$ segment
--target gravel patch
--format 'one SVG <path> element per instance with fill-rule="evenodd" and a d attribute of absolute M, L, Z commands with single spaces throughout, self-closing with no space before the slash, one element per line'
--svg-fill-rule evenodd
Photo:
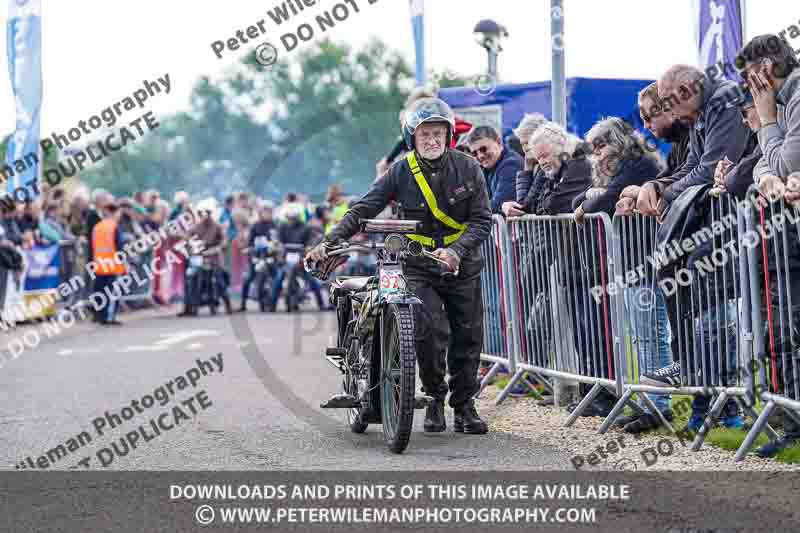
<path fill-rule="evenodd" d="M 544 445 L 569 452 L 575 465 L 581 462 L 580 470 L 618 471 L 623 470 L 700 471 L 800 471 L 800 465 L 791 465 L 780 463 L 772 459 L 762 459 L 751 453 L 740 463 L 734 462 L 734 452 L 717 448 L 706 441 L 697 453 L 690 450 L 691 442 L 669 435 L 631 435 L 613 426 L 604 436 L 597 432 L 602 422 L 602 418 L 590 417 L 581 417 L 569 428 L 563 427 L 568 415 L 564 408 L 538 406 L 533 398 L 522 398 L 508 397 L 499 407 L 493 404 L 500 391 L 494 386 L 488 386 L 478 399 L 477 406 L 482 417 L 489 423 L 490 431 L 504 432 L 526 437 Z M 597 452 L 598 447 L 602 448 L 606 457 Z"/>

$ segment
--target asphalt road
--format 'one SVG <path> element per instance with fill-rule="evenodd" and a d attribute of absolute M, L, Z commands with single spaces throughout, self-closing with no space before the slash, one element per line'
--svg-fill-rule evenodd
<path fill-rule="evenodd" d="M 411 444 L 403 455 L 393 455 L 385 448 L 379 426 L 362 435 L 351 434 L 340 412 L 319 409 L 319 404 L 337 391 L 339 376 L 321 355 L 334 328 L 334 315 L 317 313 L 264 315 L 256 313 L 186 319 L 176 317 L 172 314 L 124 316 L 125 326 L 100 328 L 83 322 L 8 361 L 0 359 L 0 463 L 8 472 L 0 477 L 0 531 L 195 531 L 192 502 L 174 502 L 166 497 L 167 479 L 155 472 L 146 477 L 73 479 L 54 476 L 43 478 L 11 474 L 22 461 L 35 461 L 62 443 L 69 451 L 50 465 L 49 470 L 83 470 L 87 464 L 95 472 L 181 470 L 189 483 L 195 471 L 228 471 L 241 483 L 249 471 L 275 481 L 278 471 L 301 470 L 318 480 L 336 478 L 336 471 L 357 471 L 381 480 L 391 479 L 390 470 L 426 473 L 446 470 L 462 476 L 470 470 L 489 481 L 500 478 L 500 469 L 526 482 L 628 483 L 633 497 L 627 502 L 597 502 L 601 514 L 595 530 L 634 531 L 681 531 L 691 527 L 714 531 L 795 531 L 800 518 L 796 497 L 799 482 L 796 477 L 722 473 L 690 473 L 572 472 L 568 453 L 498 431 L 481 436 L 422 433 L 422 411 L 417 412 Z M 110 418 L 162 387 L 165 395 L 172 386 L 169 403 L 150 407 L 112 430 L 106 426 L 100 436 L 93 420 Z M 129 449 L 119 438 L 162 414 L 172 427 Z M 201 374 L 196 360 L 209 361 L 205 368 L 217 368 L 221 353 L 222 370 Z M 175 416 L 173 406 L 181 404 L 184 417 Z M 4 334 L 3 344 L 22 333 Z M 77 444 L 81 431 L 92 440 Z M 299 524 L 285 531 L 307 531 Z M 470 532 L 452 522 L 448 527 Z"/>
<path fill-rule="evenodd" d="M 157 404 L 111 430 L 107 421 L 102 437 L 91 422 L 107 412 L 116 413 L 195 366 L 197 359 L 207 360 L 221 352 L 224 371 L 201 377 L 195 388 L 174 391 L 179 402 L 204 389 L 212 405 L 192 415 L 190 408 L 182 408 L 190 418 L 144 443 L 141 437 L 135 450 L 116 454 L 107 468 L 130 470 L 259 470 L 270 469 L 413 470 L 570 469 L 568 454 L 539 445 L 534 441 L 493 432 L 479 437 L 453 433 L 451 417 L 445 434 L 425 434 L 422 430 L 423 411 L 416 411 L 415 432 L 405 454 L 391 454 L 384 445 L 380 426 L 371 426 L 364 435 L 353 435 L 345 425 L 343 412 L 319 409 L 319 404 L 338 391 L 339 374 L 322 356 L 335 327 L 333 313 L 263 314 L 253 311 L 245 314 L 209 316 L 206 310 L 201 317 L 186 319 L 168 315 L 132 318 L 124 315 L 125 326 L 100 328 L 84 322 L 44 341 L 5 363 L 0 372 L 0 464 L 11 469 L 30 455 L 35 464 L 39 456 L 86 430 L 93 440 L 56 461 L 50 468 L 63 469 L 74 467 L 87 456 L 92 456 L 90 466 L 102 468 L 96 453 L 155 416 L 172 408 L 174 400 L 162 407 Z"/>

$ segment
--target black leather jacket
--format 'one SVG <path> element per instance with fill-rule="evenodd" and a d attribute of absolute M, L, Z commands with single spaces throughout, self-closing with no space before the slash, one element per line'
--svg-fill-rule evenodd
<path fill-rule="evenodd" d="M 467 279 L 479 274 L 483 264 L 479 247 L 491 232 L 492 218 L 487 188 L 483 172 L 477 160 L 463 153 L 448 149 L 438 161 L 428 162 L 418 157 L 420 167 L 436 199 L 439 208 L 455 220 L 466 225 L 467 229 L 449 248 L 461 257 L 460 278 Z M 423 222 L 423 229 L 417 233 L 436 239 L 437 248 L 444 248 L 443 237 L 456 232 L 435 218 L 430 210 L 406 160 L 402 159 L 394 164 L 348 212 L 328 237 L 328 241 L 347 240 L 359 231 L 359 219 L 375 218 L 393 199 L 399 204 L 401 218 L 409 220 L 417 220 Z M 427 259 L 410 258 L 406 263 L 410 270 L 435 275 L 440 272 L 439 266 Z"/>

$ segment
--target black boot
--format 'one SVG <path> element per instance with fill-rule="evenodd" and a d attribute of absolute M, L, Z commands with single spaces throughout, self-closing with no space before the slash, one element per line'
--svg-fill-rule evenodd
<path fill-rule="evenodd" d="M 454 420 L 454 431 L 458 432 L 462 432 L 466 434 L 484 434 L 488 432 L 488 427 L 485 421 L 480 418 L 474 405 L 474 400 L 469 400 L 464 406 L 455 409 Z"/>
<path fill-rule="evenodd" d="M 424 432 L 442 432 L 446 430 L 446 421 L 444 411 L 444 400 L 436 400 L 427 407 L 424 425 Z"/>
<path fill-rule="evenodd" d="M 222 297 L 226 312 L 229 315 L 233 313 L 233 311 L 230 299 L 228 296 L 224 296 Z"/>

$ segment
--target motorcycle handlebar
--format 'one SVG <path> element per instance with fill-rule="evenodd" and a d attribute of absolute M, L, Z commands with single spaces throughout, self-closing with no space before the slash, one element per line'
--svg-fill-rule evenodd
<path fill-rule="evenodd" d="M 355 244 L 343 243 L 341 247 L 336 248 L 327 252 L 328 259 L 341 256 L 356 252 L 361 252 L 372 253 L 385 248 L 384 243 L 375 243 L 369 246 Z M 432 260 L 447 268 L 449 271 L 450 266 L 446 261 L 426 250 L 422 249 L 422 254 L 410 254 L 416 257 L 422 256 Z M 313 273 L 318 271 L 308 261 L 304 259 L 304 265 L 307 272 Z M 447 271 L 443 273 L 443 277 L 456 277 L 459 273 L 459 269 L 453 272 Z"/>

